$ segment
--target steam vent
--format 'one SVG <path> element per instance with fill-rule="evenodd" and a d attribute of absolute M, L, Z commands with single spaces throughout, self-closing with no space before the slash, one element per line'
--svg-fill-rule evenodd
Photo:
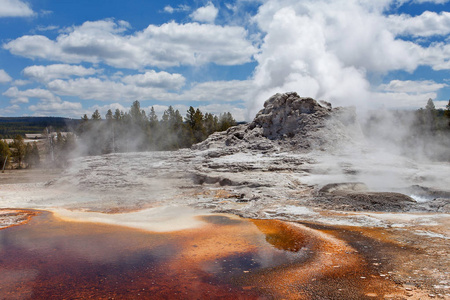
<path fill-rule="evenodd" d="M 255 118 L 251 123 L 233 127 L 224 132 L 215 133 L 202 143 L 194 145 L 194 149 L 201 150 L 216 148 L 222 148 L 229 152 L 252 150 L 267 151 L 295 151 L 306 152 L 312 150 L 335 151 L 352 144 L 361 139 L 362 133 L 353 108 L 332 108 L 331 104 L 324 101 L 319 102 L 311 98 L 300 97 L 296 92 L 275 94 L 264 103 L 264 108 L 258 112 Z"/>

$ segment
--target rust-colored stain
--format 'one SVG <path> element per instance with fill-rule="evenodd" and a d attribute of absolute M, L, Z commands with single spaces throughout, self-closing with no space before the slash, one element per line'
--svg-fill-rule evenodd
<path fill-rule="evenodd" d="M 0 230 L 8 228 L 13 226 L 22 225 L 30 221 L 32 217 L 37 215 L 40 212 L 30 210 L 12 209 L 0 209 Z M 2 224 L 2 220 L 9 221 L 5 224 L 7 225 Z"/>
<path fill-rule="evenodd" d="M 380 298 L 394 288 L 394 283 L 374 275 L 368 265 L 357 252 L 343 241 L 322 232 L 297 224 L 271 220 L 246 220 L 226 215 L 211 215 L 199 217 L 207 224 L 201 228 L 164 233 L 156 233 L 115 226 L 87 223 L 74 223 L 56 219 L 49 213 L 43 212 L 31 219 L 28 226 L 17 226 L 0 231 L 0 299 L 7 299 L 160 299 L 369 299 Z"/>

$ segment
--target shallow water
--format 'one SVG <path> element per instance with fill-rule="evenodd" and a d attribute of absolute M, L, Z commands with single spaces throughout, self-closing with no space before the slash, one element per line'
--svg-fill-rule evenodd
<path fill-rule="evenodd" d="M 168 232 L 155 232 L 102 224 L 64 221 L 55 217 L 50 212 L 42 212 L 26 224 L 0 230 L 0 299 L 61 299 L 65 298 L 122 299 L 148 298 L 181 299 L 235 298 L 299 298 L 310 299 L 317 295 L 323 295 L 329 299 L 351 296 L 361 300 L 367 291 L 365 285 L 354 280 L 364 274 L 358 254 L 342 243 L 308 228 L 292 226 L 287 223 L 274 220 L 246 220 L 228 215 L 209 215 L 196 217 L 205 224 L 199 228 Z M 345 288 L 350 280 L 355 285 L 343 291 L 338 291 L 339 287 Z"/>

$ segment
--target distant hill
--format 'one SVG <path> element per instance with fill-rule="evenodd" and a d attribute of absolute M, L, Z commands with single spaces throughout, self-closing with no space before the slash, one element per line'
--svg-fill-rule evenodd
<path fill-rule="evenodd" d="M 54 131 L 71 131 L 79 125 L 80 120 L 58 117 L 0 117 L 0 138 L 12 138 L 18 134 L 23 136 L 27 133 L 42 133 L 46 127 L 52 127 Z"/>

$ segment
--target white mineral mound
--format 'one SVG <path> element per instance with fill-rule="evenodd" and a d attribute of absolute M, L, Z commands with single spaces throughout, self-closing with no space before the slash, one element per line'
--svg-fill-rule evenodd
<path fill-rule="evenodd" d="M 225 132 L 215 133 L 202 143 L 196 145 L 192 148 L 199 150 L 212 149 L 219 149 L 233 152 L 250 150 L 269 151 L 283 151 L 308 152 L 312 150 L 318 150 L 330 152 L 334 152 L 359 145 L 364 138 L 353 108 L 332 108 L 330 103 L 322 101 L 322 104 L 311 98 L 303 98 L 294 92 L 281 94 L 276 94 L 266 101 L 263 108 L 251 123 L 230 128 Z"/>

